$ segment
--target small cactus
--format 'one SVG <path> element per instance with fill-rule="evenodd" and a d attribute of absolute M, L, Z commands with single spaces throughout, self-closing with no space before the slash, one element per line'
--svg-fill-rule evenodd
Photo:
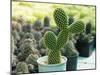
<path fill-rule="evenodd" d="M 34 24 L 33 26 L 33 30 L 34 29 L 38 31 L 42 29 L 43 27 L 43 26 L 40 20 L 38 19 L 37 19 Z"/>
<path fill-rule="evenodd" d="M 34 29 L 33 34 L 36 41 L 36 42 L 40 42 L 39 41 L 42 37 L 42 36 L 41 32 L 35 31 Z"/>
<path fill-rule="evenodd" d="M 34 37 L 33 33 L 27 33 L 29 32 L 25 33 L 24 37 L 23 35 L 23 40 L 28 39 L 32 39 L 33 41 L 34 46 L 36 43 L 36 41 Z"/>
<path fill-rule="evenodd" d="M 73 16 L 69 16 L 68 21 L 70 26 L 74 21 L 74 17 Z"/>
<path fill-rule="evenodd" d="M 63 9 L 59 8 L 55 9 L 54 13 L 53 17 L 54 15 L 54 19 L 58 27 L 63 30 L 66 29 L 66 28 L 68 24 L 68 16 L 66 16 L 66 14 Z"/>
<path fill-rule="evenodd" d="M 17 22 L 21 24 L 22 26 L 25 22 L 24 17 L 23 16 L 19 16 L 17 20 Z"/>
<path fill-rule="evenodd" d="M 44 36 L 44 39 L 46 47 L 49 49 L 48 54 L 48 64 L 56 64 L 61 62 L 61 53 L 60 49 L 65 45 L 69 38 L 70 34 L 82 32 L 80 31 L 83 31 L 84 27 L 84 23 L 81 21 L 77 21 L 73 23 L 69 26 L 68 25 L 68 18 L 66 14 L 63 9 L 59 8 L 57 8 L 54 12 L 54 19 L 57 25 L 60 29 L 61 30 L 58 35 L 58 37 L 51 31 L 46 32 Z"/>
<path fill-rule="evenodd" d="M 44 38 L 42 37 L 39 42 L 39 48 L 41 49 L 42 48 L 46 49 L 45 43 L 44 42 Z"/>
<path fill-rule="evenodd" d="M 31 54 L 27 57 L 26 62 L 26 63 L 31 64 L 35 66 L 37 66 L 37 59 L 40 57 L 36 54 Z"/>
<path fill-rule="evenodd" d="M 68 43 L 66 43 L 65 47 L 64 45 L 65 53 L 64 52 L 65 56 L 69 57 L 74 56 L 78 56 L 79 54 L 76 49 L 73 42 L 70 40 L 69 39 Z"/>
<path fill-rule="evenodd" d="M 92 29 L 92 25 L 91 22 L 88 22 L 86 25 L 86 34 L 87 34 L 91 33 Z"/>
<path fill-rule="evenodd" d="M 44 19 L 44 27 L 49 27 L 50 25 L 50 20 L 48 16 L 47 15 Z"/>
<path fill-rule="evenodd" d="M 25 25 L 24 24 L 22 28 L 23 32 L 27 33 L 25 32 L 32 32 L 32 26 L 29 24 Z"/>
<path fill-rule="evenodd" d="M 28 68 L 30 73 L 33 73 L 35 68 L 34 65 L 30 64 L 28 64 Z"/>
<path fill-rule="evenodd" d="M 19 62 L 16 67 L 16 73 L 19 74 L 25 73 L 29 73 L 28 69 L 28 65 L 24 62 Z"/>
<path fill-rule="evenodd" d="M 34 50 L 33 44 L 33 40 L 31 39 L 25 39 L 21 45 L 20 47 L 21 53 L 20 51 L 19 59 L 22 61 L 26 60 L 26 59 L 30 54 L 34 52 L 35 48 Z"/>
<path fill-rule="evenodd" d="M 17 44 L 17 41 L 20 40 L 20 37 L 17 31 L 15 30 L 13 30 L 12 33 L 12 35 L 14 39 L 15 44 Z"/>

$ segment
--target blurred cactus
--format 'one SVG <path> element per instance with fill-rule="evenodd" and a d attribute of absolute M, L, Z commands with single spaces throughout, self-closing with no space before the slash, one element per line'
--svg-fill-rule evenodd
<path fill-rule="evenodd" d="M 32 32 L 32 26 L 29 24 L 25 25 L 22 27 L 23 32 L 26 32 L 24 33 L 28 32 Z"/>
<path fill-rule="evenodd" d="M 40 57 L 36 54 L 31 54 L 27 57 L 26 62 L 26 63 L 31 64 L 35 66 L 37 66 L 37 59 Z"/>
<path fill-rule="evenodd" d="M 38 31 L 42 29 L 43 27 L 41 20 L 37 19 L 34 24 L 33 27 L 34 30 Z"/>
<path fill-rule="evenodd" d="M 15 50 L 15 45 L 14 38 L 15 37 L 11 36 L 11 46 L 12 54 L 13 54 Z"/>
<path fill-rule="evenodd" d="M 28 64 L 28 68 L 30 73 L 34 73 L 35 69 L 34 71 L 35 68 L 34 65 L 30 64 Z"/>
<path fill-rule="evenodd" d="M 28 65 L 24 62 L 19 62 L 16 67 L 16 70 L 17 74 L 28 73 L 29 73 L 28 69 Z"/>
<path fill-rule="evenodd" d="M 22 41 L 26 39 L 32 39 L 33 40 L 33 44 L 35 48 L 36 41 L 34 37 L 33 33 L 27 33 L 29 32 L 25 33 L 25 35 L 23 37 Z"/>
<path fill-rule="evenodd" d="M 42 37 L 39 42 L 39 44 L 40 50 L 42 48 L 46 49 L 46 47 L 44 41 L 44 37 Z"/>
<path fill-rule="evenodd" d="M 88 22 L 86 25 L 86 34 L 87 34 L 91 33 L 92 29 L 92 25 L 91 22 Z"/>
<path fill-rule="evenodd" d="M 17 18 L 17 22 L 21 24 L 22 25 L 24 25 L 25 21 L 23 16 L 20 16 Z"/>
<path fill-rule="evenodd" d="M 41 32 L 35 31 L 34 29 L 33 34 L 36 41 L 36 42 L 40 42 L 39 41 L 42 37 L 42 36 Z"/>
<path fill-rule="evenodd" d="M 70 26 L 74 21 L 74 17 L 73 16 L 69 16 L 68 21 Z"/>
<path fill-rule="evenodd" d="M 13 30 L 12 33 L 12 35 L 14 39 L 15 44 L 17 44 L 17 41 L 20 40 L 20 37 L 17 31 L 15 30 Z"/>
<path fill-rule="evenodd" d="M 50 20 L 48 16 L 47 15 L 44 19 L 44 27 L 49 27 L 50 25 Z"/>
<path fill-rule="evenodd" d="M 16 56 L 12 54 L 12 60 L 11 58 L 12 62 L 11 60 L 12 70 L 14 70 L 16 69 L 16 66 L 18 62 L 17 56 Z"/>
<path fill-rule="evenodd" d="M 21 24 L 15 21 L 12 21 L 12 30 L 16 30 L 17 32 L 21 32 L 22 31 L 22 27 Z"/>
<path fill-rule="evenodd" d="M 58 37 L 52 32 L 50 31 L 46 32 L 44 36 L 44 39 L 46 47 L 49 49 L 48 56 L 48 63 L 51 64 L 56 64 L 61 62 L 61 54 L 60 49 L 65 45 L 68 40 L 70 34 L 73 33 L 78 33 L 82 31 L 83 31 L 84 27 L 84 23 L 81 21 L 77 21 L 73 23 L 69 26 L 68 25 L 68 18 L 65 13 L 63 9 L 59 8 L 57 8 L 54 12 L 54 19 L 57 25 L 61 30 L 58 35 Z"/>
<path fill-rule="evenodd" d="M 39 42 L 39 50 L 41 55 L 43 56 L 47 54 L 47 52 L 46 47 L 44 42 L 44 38 L 42 37 Z"/>
<path fill-rule="evenodd" d="M 79 54 L 75 47 L 74 43 L 70 40 L 65 44 L 64 48 L 65 50 L 64 55 L 68 57 L 76 56 L 80 55 Z"/>
<path fill-rule="evenodd" d="M 21 50 L 19 57 L 18 55 L 19 60 L 23 61 L 26 60 L 27 57 L 32 53 L 33 53 L 35 49 L 34 50 L 33 41 L 32 39 L 25 39 L 22 43 L 20 47 L 20 51 Z"/>

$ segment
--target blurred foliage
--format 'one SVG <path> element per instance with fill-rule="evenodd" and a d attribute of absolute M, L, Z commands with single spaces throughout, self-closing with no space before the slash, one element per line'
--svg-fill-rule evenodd
<path fill-rule="evenodd" d="M 16 18 L 20 16 L 24 16 L 25 21 L 28 22 L 32 23 L 33 25 L 34 21 L 36 21 L 38 19 L 42 20 L 42 22 L 45 16 L 51 17 L 50 18 L 51 20 L 50 21 L 51 27 L 55 27 L 56 25 L 53 19 L 53 11 L 57 8 L 63 8 L 65 11 L 67 15 L 71 15 L 75 17 L 75 20 L 79 20 L 79 19 L 83 21 L 85 22 L 83 23 L 88 23 L 86 22 L 91 21 L 93 25 L 93 29 L 95 29 L 95 11 L 96 13 L 95 8 L 95 6 L 91 6 L 79 5 L 70 5 L 66 4 L 68 5 L 64 4 L 55 4 L 41 3 L 27 2 L 12 2 L 12 20 L 16 20 Z"/>

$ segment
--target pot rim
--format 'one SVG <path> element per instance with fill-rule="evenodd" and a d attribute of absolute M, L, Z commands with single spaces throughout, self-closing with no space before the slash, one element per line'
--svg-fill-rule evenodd
<path fill-rule="evenodd" d="M 65 56 L 61 56 L 62 61 L 63 60 L 61 63 L 55 64 L 47 64 L 43 63 L 45 64 L 41 63 L 42 62 L 41 59 L 43 60 L 43 58 L 46 58 L 47 60 L 48 56 L 42 56 L 44 57 L 40 57 L 37 61 L 38 64 L 43 66 L 47 66 L 45 67 L 50 66 L 48 67 L 52 66 L 51 67 L 55 66 L 59 66 L 62 65 L 67 62 L 67 58 Z"/>

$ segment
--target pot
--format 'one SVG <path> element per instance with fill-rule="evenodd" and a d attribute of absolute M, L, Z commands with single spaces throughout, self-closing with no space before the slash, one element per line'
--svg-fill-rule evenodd
<path fill-rule="evenodd" d="M 37 61 L 39 70 L 39 72 L 55 72 L 62 71 L 66 71 L 66 66 L 67 58 L 63 56 L 61 56 L 61 63 L 55 64 L 50 64 L 46 63 L 48 59 L 48 56 L 42 56 L 44 57 L 40 57 Z"/>

